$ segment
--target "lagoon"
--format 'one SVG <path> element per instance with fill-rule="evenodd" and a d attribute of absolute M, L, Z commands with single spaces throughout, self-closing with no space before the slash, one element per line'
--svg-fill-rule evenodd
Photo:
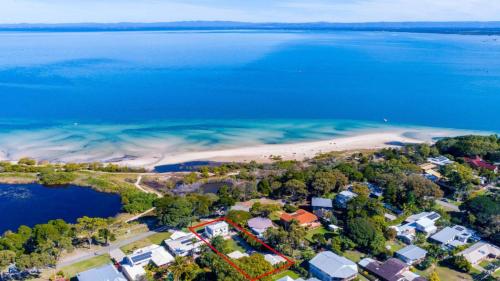
<path fill-rule="evenodd" d="M 75 223 L 77 219 L 84 216 L 95 217 L 111 217 L 117 215 L 121 209 L 121 200 L 119 195 L 95 191 L 90 188 L 72 185 L 53 187 L 48 187 L 38 184 L 0 184 L 0 234 L 7 230 L 16 230 L 21 225 L 26 225 L 31 227 L 36 224 L 45 223 L 50 220 L 57 219 L 62 219 L 70 223 Z"/>

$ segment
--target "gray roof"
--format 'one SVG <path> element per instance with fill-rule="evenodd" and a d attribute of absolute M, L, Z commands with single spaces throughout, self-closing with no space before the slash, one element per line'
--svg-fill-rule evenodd
<path fill-rule="evenodd" d="M 331 208 L 333 207 L 332 201 L 331 199 L 315 197 L 312 199 L 311 205 L 314 207 Z"/>
<path fill-rule="evenodd" d="M 271 220 L 267 218 L 261 217 L 256 217 L 251 219 L 247 221 L 247 223 L 250 228 L 259 229 L 266 229 L 272 227 L 273 225 Z"/>
<path fill-rule="evenodd" d="M 411 260 L 417 260 L 425 257 L 427 253 L 428 252 L 418 246 L 412 245 L 410 245 L 401 249 L 396 252 L 397 254 Z"/>
<path fill-rule="evenodd" d="M 112 264 L 108 264 L 103 266 L 85 271 L 77 274 L 77 279 L 80 281 L 126 281 L 125 277 L 119 272 L 117 270 Z"/>
<path fill-rule="evenodd" d="M 341 256 L 335 254 L 329 251 L 325 251 L 318 254 L 312 259 L 308 262 L 312 265 L 327 274 L 331 277 L 342 278 L 347 278 L 357 274 L 357 265 L 352 261 Z"/>

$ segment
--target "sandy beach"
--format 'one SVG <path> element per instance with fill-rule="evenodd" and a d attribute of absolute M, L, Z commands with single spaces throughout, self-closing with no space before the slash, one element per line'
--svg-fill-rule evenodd
<path fill-rule="evenodd" d="M 459 130 L 419 127 L 381 127 L 372 129 L 346 132 L 342 135 L 325 140 L 296 142 L 272 144 L 265 144 L 250 132 L 240 132 L 233 141 L 210 147 L 203 144 L 192 144 L 180 138 L 159 136 L 152 138 L 125 138 L 120 142 L 111 142 L 101 139 L 97 136 L 87 139 L 77 139 L 77 141 L 56 141 L 60 139 L 67 139 L 66 135 L 62 134 L 58 131 L 18 135 L 10 135 L 0 146 L 0 160 L 13 161 L 25 156 L 54 163 L 81 162 L 101 162 L 147 168 L 151 169 L 159 165 L 174 164 L 199 160 L 204 160 L 234 162 L 248 162 L 253 160 L 259 162 L 270 162 L 274 156 L 286 160 L 301 160 L 314 157 L 318 154 L 334 151 L 353 151 L 363 149 L 376 149 L 386 147 L 396 147 L 408 143 L 432 142 L 439 137 L 462 135 L 472 132 Z"/>
<path fill-rule="evenodd" d="M 452 135 L 457 135 L 457 131 L 439 130 L 432 130 L 425 132 L 418 130 L 414 131 L 410 130 L 394 130 L 385 132 L 369 133 L 345 137 L 333 138 L 328 140 L 282 144 L 266 144 L 244 147 L 227 149 L 166 154 L 160 159 L 151 164 L 152 159 L 146 157 L 142 157 L 129 161 L 123 161 L 122 164 L 137 165 L 149 168 L 160 165 L 171 164 L 200 160 L 222 161 L 235 162 L 243 162 L 256 161 L 262 163 L 271 162 L 273 156 L 279 156 L 284 160 L 302 160 L 307 158 L 311 158 L 321 153 L 336 151 L 352 151 L 364 149 L 377 149 L 387 147 L 396 147 L 405 144 L 426 142 L 431 143 L 433 138 Z"/>

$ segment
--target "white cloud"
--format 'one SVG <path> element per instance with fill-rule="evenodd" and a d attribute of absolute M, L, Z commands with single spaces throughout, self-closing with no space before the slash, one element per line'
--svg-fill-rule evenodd
<path fill-rule="evenodd" d="M 343 22 L 391 21 L 467 21 L 471 20 L 486 21 L 500 20 L 500 1 L 494 0 L 265 0 L 126 0 L 0 0 L 0 23 L 41 22 L 149 22 L 189 20 L 215 20 L 293 22 L 320 21 Z"/>

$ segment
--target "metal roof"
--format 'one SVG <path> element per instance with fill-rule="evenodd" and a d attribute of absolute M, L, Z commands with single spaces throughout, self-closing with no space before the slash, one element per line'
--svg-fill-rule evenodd
<path fill-rule="evenodd" d="M 318 254 L 312 259 L 311 259 L 309 263 L 323 272 L 327 274 L 331 277 L 342 278 L 347 278 L 357 274 L 357 265 L 352 261 L 341 256 L 335 254 L 329 251 L 325 251 Z"/>
<path fill-rule="evenodd" d="M 428 252 L 418 246 L 412 245 L 410 245 L 401 249 L 396 252 L 397 254 L 402 256 L 408 259 L 413 260 L 418 260 L 425 257 L 427 253 Z"/>
<path fill-rule="evenodd" d="M 77 279 L 80 281 L 126 281 L 125 277 L 119 272 L 117 270 L 112 264 L 108 264 L 103 266 L 85 271 L 77 274 Z"/>
<path fill-rule="evenodd" d="M 312 199 L 311 205 L 314 207 L 332 208 L 333 204 L 331 199 L 315 197 Z"/>

